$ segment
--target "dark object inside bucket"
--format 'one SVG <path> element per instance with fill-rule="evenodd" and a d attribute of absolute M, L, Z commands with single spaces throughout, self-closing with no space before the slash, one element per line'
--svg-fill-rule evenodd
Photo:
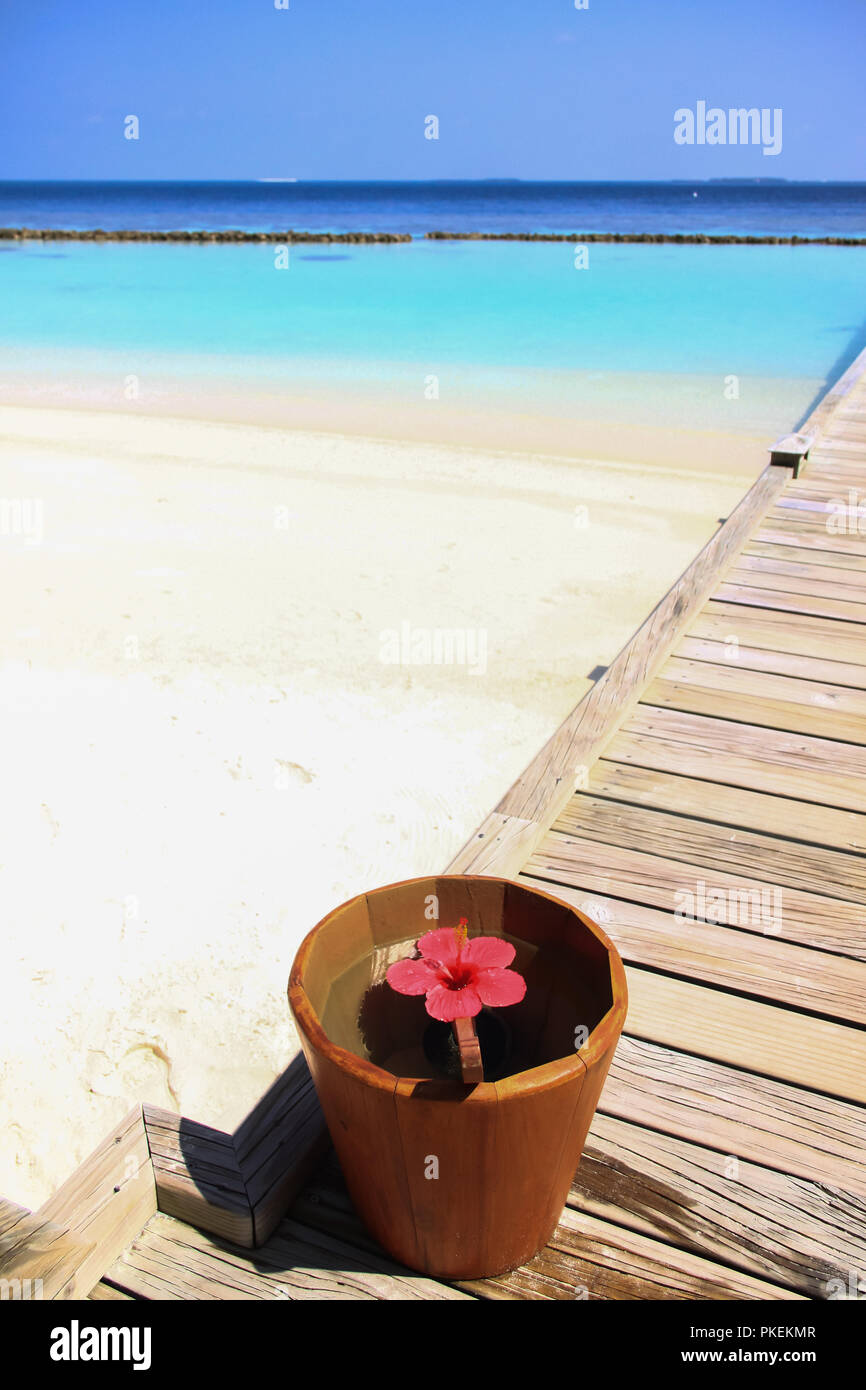
<path fill-rule="evenodd" d="M 481 1051 L 485 1080 L 493 1080 L 500 1076 L 507 1063 L 511 1047 L 511 1031 L 503 1018 L 483 1008 L 474 1020 Z M 422 1044 L 425 1056 L 443 1076 L 460 1079 L 461 1075 L 460 1055 L 453 1027 L 450 1023 L 431 1020 L 424 1032 Z"/>

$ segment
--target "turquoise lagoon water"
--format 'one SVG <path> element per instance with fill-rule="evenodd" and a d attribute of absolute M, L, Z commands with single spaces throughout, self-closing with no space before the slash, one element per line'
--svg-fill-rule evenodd
<path fill-rule="evenodd" d="M 0 256 L 0 369 L 52 376 L 60 358 L 110 372 L 136 370 L 138 361 L 169 363 L 174 374 L 283 378 L 288 384 L 299 372 L 326 385 L 343 377 L 361 381 L 408 368 L 434 372 L 450 367 L 557 372 L 708 374 L 795 378 L 815 384 L 834 378 L 866 342 L 866 248 L 756 246 L 590 245 L 586 269 L 575 268 L 575 248 L 568 243 L 415 243 L 393 245 L 291 246 L 288 268 L 277 269 L 274 245 L 175 246 L 170 244 L 21 243 L 3 246 Z"/>

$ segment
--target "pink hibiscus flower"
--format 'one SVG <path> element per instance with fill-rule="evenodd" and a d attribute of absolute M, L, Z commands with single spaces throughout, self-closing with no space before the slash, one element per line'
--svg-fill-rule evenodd
<path fill-rule="evenodd" d="M 461 919 L 460 927 L 437 929 L 424 936 L 416 943 L 422 958 L 398 961 L 387 970 L 387 982 L 398 992 L 409 995 L 426 994 L 426 1010 L 432 1017 L 445 1022 L 477 1015 L 484 1005 L 502 1007 L 518 1003 L 525 995 L 526 985 L 522 976 L 508 968 L 515 955 L 515 947 L 498 937 L 480 936 L 467 940 L 466 919 Z"/>

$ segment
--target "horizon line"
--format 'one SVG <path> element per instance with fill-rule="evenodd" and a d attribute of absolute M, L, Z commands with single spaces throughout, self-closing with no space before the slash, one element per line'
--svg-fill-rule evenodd
<path fill-rule="evenodd" d="M 71 184 L 92 183 L 113 184 L 158 184 L 175 185 L 208 184 L 354 184 L 443 186 L 452 184 L 608 186 L 651 184 L 702 185 L 799 185 L 866 186 L 866 179 L 789 178 L 777 176 L 724 176 L 693 178 L 674 177 L 660 178 L 589 179 L 552 179 L 488 176 L 427 179 L 392 178 L 388 179 L 353 178 L 306 178 L 298 176 L 252 176 L 228 178 L 185 178 L 47 177 L 16 177 L 0 175 L 0 185 L 17 183 L 26 184 L 42 183 Z"/>

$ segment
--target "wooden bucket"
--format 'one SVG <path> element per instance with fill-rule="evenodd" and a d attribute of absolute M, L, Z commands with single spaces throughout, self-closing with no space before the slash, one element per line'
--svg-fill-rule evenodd
<path fill-rule="evenodd" d="M 329 914 L 304 938 L 292 967 L 288 997 L 325 1117 L 354 1205 L 371 1234 L 396 1260 L 432 1276 L 451 1279 L 493 1276 L 523 1264 L 548 1242 L 560 1217 L 626 1016 L 627 994 L 623 965 L 613 944 L 587 916 L 548 894 L 511 881 L 477 876 L 451 876 L 410 880 L 360 895 Z M 506 936 L 517 948 L 513 966 L 527 981 L 523 1002 L 494 1012 L 506 1023 L 511 1047 L 499 1074 L 475 1086 L 437 1078 L 421 1044 L 430 1021 L 423 996 L 400 996 L 384 981 L 388 965 L 413 953 L 414 941 L 431 929 L 455 925 L 466 916 L 470 935 Z"/>

